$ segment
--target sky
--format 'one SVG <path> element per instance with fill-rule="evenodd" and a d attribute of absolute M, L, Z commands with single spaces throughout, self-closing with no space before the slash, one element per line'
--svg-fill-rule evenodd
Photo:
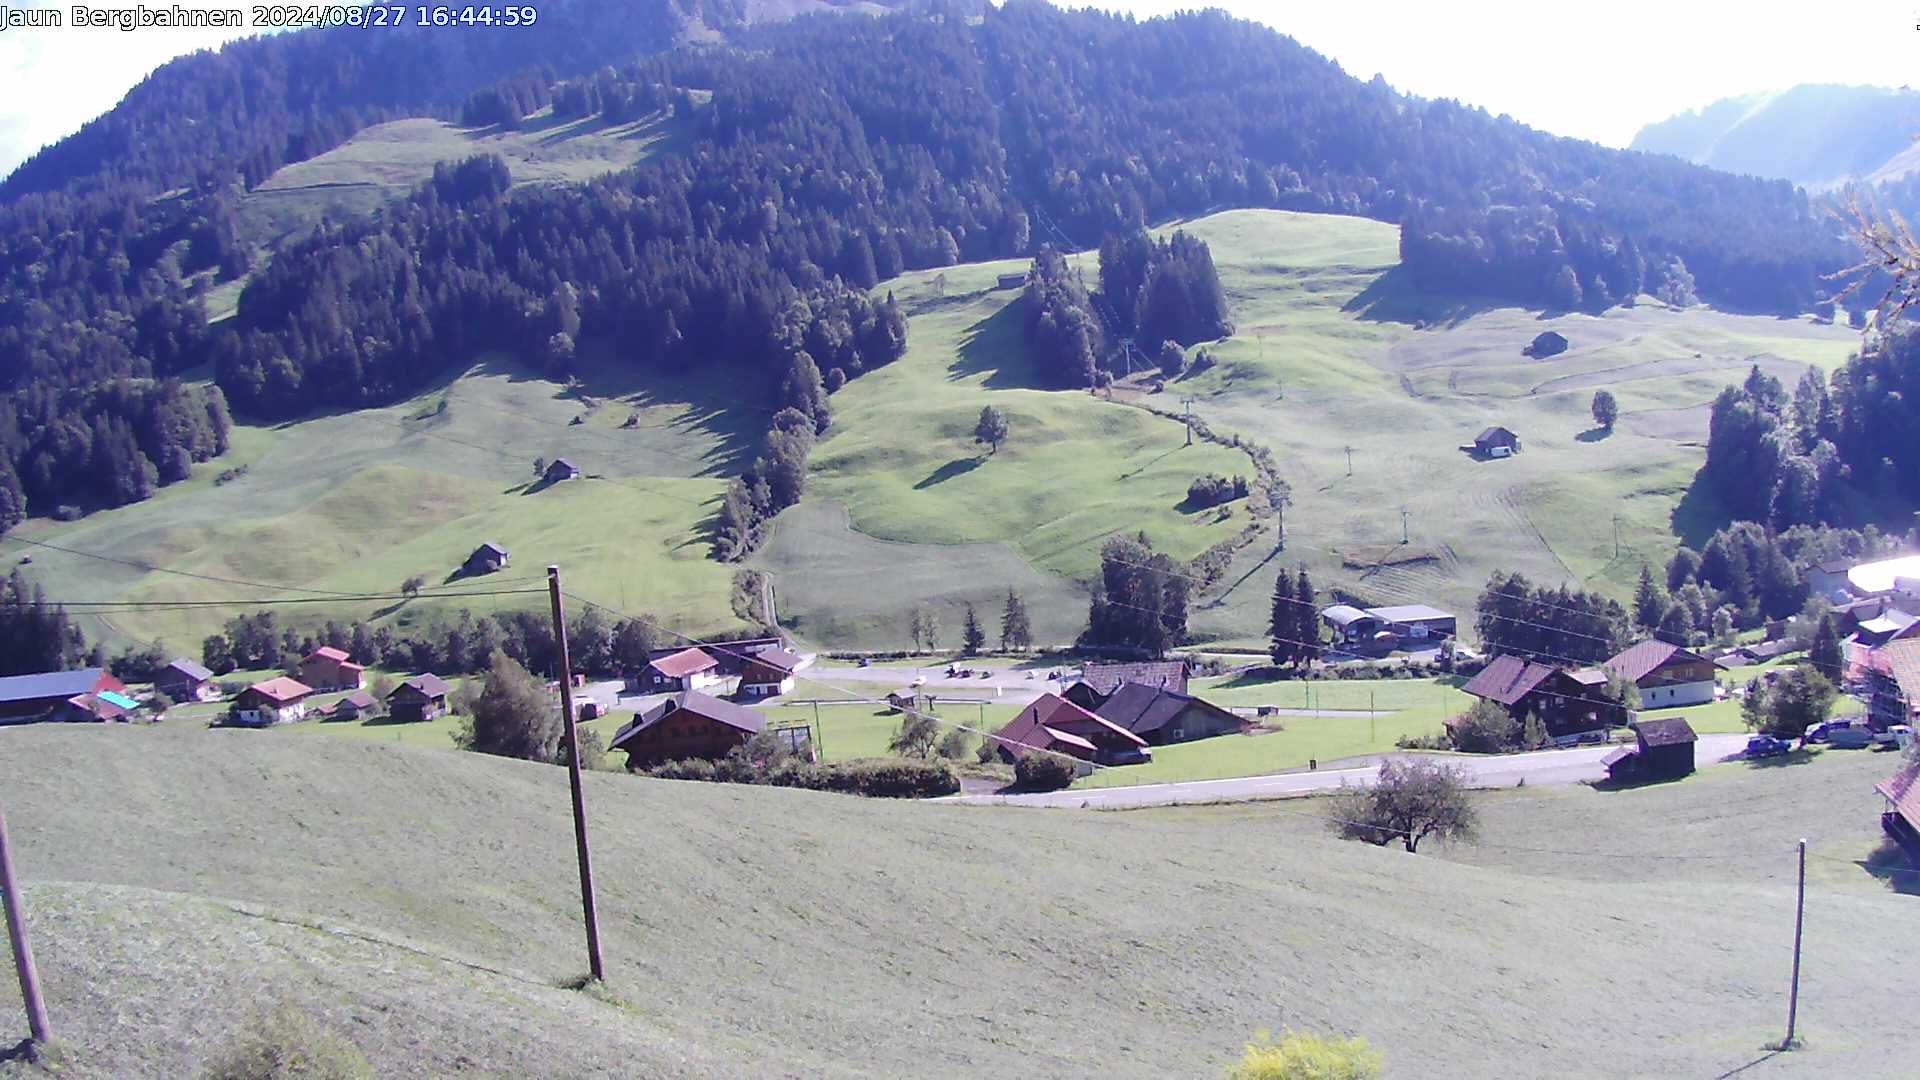
<path fill-rule="evenodd" d="M 1422 96 L 1455 98 L 1557 133 L 1624 147 L 1641 126 L 1724 97 L 1815 81 L 1903 86 L 1920 70 L 1920 4 L 1832 0 L 1818 5 L 1816 19 L 1804 7 L 1709 0 L 1621 0 L 1584 4 L 1505 0 L 1374 0 L 1368 3 L 1286 3 L 1249 0 L 1092 0 L 1100 7 L 1147 16 L 1212 5 L 1275 27 L 1339 62 L 1345 70 L 1364 79 L 1380 72 L 1395 88 Z M 147 73 L 176 55 L 218 45 L 230 34 L 217 31 L 80 29 L 0 30 L 0 174 L 112 106 Z M 209 0 L 177 0 L 187 7 L 215 7 Z M 35 0 L 35 6 L 68 7 Z"/>

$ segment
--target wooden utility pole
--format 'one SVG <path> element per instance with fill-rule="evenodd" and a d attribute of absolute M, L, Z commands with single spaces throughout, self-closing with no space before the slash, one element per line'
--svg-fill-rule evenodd
<path fill-rule="evenodd" d="M 1403 507 L 1399 514 L 1402 518 L 1403 530 L 1403 537 L 1402 544 L 1406 545 L 1410 543 L 1410 536 L 1408 526 L 1408 520 L 1410 515 L 1410 511 Z"/>
<path fill-rule="evenodd" d="M 814 715 L 814 735 L 816 760 L 824 762 L 824 747 L 823 730 L 819 710 L 819 702 L 816 698 L 812 703 Z"/>
<path fill-rule="evenodd" d="M 1352 457 L 1354 449 L 1350 444 L 1343 447 L 1347 458 L 1347 471 L 1346 475 L 1350 477 L 1352 474 Z"/>
<path fill-rule="evenodd" d="M 1802 940 L 1804 917 L 1806 840 L 1802 838 L 1798 845 L 1798 882 L 1795 933 L 1788 1022 L 1786 1036 L 1781 1049 L 1786 1050 L 1792 1049 L 1794 1043 L 1797 1019 L 1797 1001 L 1800 977 Z"/>
<path fill-rule="evenodd" d="M 549 565 L 548 570 L 552 616 L 558 649 L 558 671 L 579 873 L 591 977 L 597 981 L 604 980 L 604 974 L 582 787 L 579 746 L 572 692 L 572 677 L 558 565 Z"/>
<path fill-rule="evenodd" d="M 1186 432 L 1186 446 L 1191 446 L 1193 442 L 1192 413 L 1191 408 L 1194 400 L 1190 396 L 1181 400 L 1184 407 L 1184 420 Z"/>
<path fill-rule="evenodd" d="M 15 875 L 3 810 L 0 810 L 0 900 L 4 901 L 5 917 L 31 1038 L 37 1045 L 50 1042 L 49 1024 L 35 964 L 28 939 L 24 916 L 24 907 Z"/>

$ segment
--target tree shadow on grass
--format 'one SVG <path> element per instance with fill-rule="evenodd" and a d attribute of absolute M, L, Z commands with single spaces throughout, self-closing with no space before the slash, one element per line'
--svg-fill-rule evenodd
<path fill-rule="evenodd" d="M 953 460 L 941 466 L 924 478 L 914 484 L 914 490 L 924 490 L 946 481 L 966 474 L 980 467 L 985 461 L 985 457 L 972 457 Z"/>
<path fill-rule="evenodd" d="M 1671 531 L 1686 545 L 1697 550 L 1705 545 L 1715 532 L 1733 521 L 1733 516 L 1718 498 L 1706 492 L 1697 475 L 1670 515 Z"/>
<path fill-rule="evenodd" d="M 1904 895 L 1920 895 L 1920 862 L 1916 862 L 1913 854 L 1888 835 L 1875 850 L 1856 864 L 1872 876 L 1881 881 L 1891 890 Z"/>
<path fill-rule="evenodd" d="M 985 374 L 984 386 L 988 389 L 1030 388 L 1041 385 L 1031 351 L 1024 337 L 1018 304 L 1008 304 L 992 315 L 973 324 L 964 331 L 953 362 L 948 368 L 949 378 L 955 380 Z"/>
<path fill-rule="evenodd" d="M 1603 441 L 1610 437 L 1613 432 L 1613 428 L 1600 427 L 1596 426 L 1583 431 L 1576 435 L 1576 440 L 1582 443 L 1595 443 Z"/>
<path fill-rule="evenodd" d="M 1456 326 L 1476 315 L 1502 305 L 1485 300 L 1429 293 L 1416 284 L 1404 266 L 1396 266 L 1377 277 L 1363 290 L 1344 305 L 1342 311 L 1366 321 L 1432 326 L 1440 324 L 1450 327 Z"/>
<path fill-rule="evenodd" d="M 1805 748 L 1799 748 L 1782 755 L 1748 758 L 1743 755 L 1742 759 L 1750 769 L 1763 770 L 1806 764 L 1812 761 L 1816 756 L 1812 751 Z"/>

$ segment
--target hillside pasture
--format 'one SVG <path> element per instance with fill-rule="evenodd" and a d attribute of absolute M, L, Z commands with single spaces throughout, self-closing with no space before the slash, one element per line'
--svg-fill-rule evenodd
<path fill-rule="evenodd" d="M 34 556 L 27 573 L 55 599 L 163 603 L 231 601 L 233 608 L 145 608 L 82 616 L 85 630 L 111 647 L 159 639 L 172 651 L 198 656 L 201 638 L 260 597 L 324 598 L 329 593 L 392 595 L 408 576 L 424 576 L 431 593 L 539 587 L 548 563 L 561 564 L 568 589 L 624 611 L 650 611 L 686 633 L 717 629 L 732 622 L 727 600 L 733 569 L 709 559 L 708 526 L 751 421 L 673 393 L 669 380 L 638 389 L 625 382 L 589 379 L 582 388 L 594 404 L 495 357 L 436 389 L 393 407 L 325 415 L 274 427 L 237 427 L 232 451 L 150 499 L 65 524 L 35 519 L 15 535 L 117 560 L 112 562 L 14 543 L 9 551 Z M 282 622 L 385 620 L 403 627 L 435 610 L 541 607 L 541 596 L 311 604 L 282 611 Z M 506 572 L 470 581 L 449 578 L 471 551 L 486 540 L 508 547 L 514 563 Z M 533 462 L 561 456 L 575 460 L 587 478 L 551 486 L 535 484 Z M 142 565 L 274 586 L 261 589 L 142 569 Z M 218 474 L 244 467 L 246 472 L 221 484 Z M 641 421 L 632 429 L 618 427 L 632 414 Z"/>
<path fill-rule="evenodd" d="M 1682 496 L 1703 458 L 1706 403 L 1755 364 L 1790 381 L 1809 365 L 1830 371 L 1858 347 L 1856 333 L 1812 320 L 1736 315 L 1700 308 L 1677 311 L 1652 301 L 1602 314 L 1546 314 L 1421 293 L 1395 268 L 1394 227 L 1358 219 L 1240 210 L 1179 225 L 1209 242 L 1234 308 L 1235 336 L 1207 347 L 1217 363 L 1173 384 L 1211 425 L 1270 446 L 1293 490 L 1285 550 L 1245 552 L 1229 578 L 1252 573 L 1221 605 L 1197 610 L 1193 623 L 1206 635 L 1232 640 L 1260 632 L 1275 568 L 1306 565 L 1319 585 L 1371 603 L 1429 603 L 1465 614 L 1490 572 L 1519 570 L 1537 581 L 1629 594 L 1643 562 L 1663 562 L 1677 542 L 1674 529 L 1695 535 L 1713 522 L 1681 511 Z M 1405 538 L 1437 559 L 1361 572 L 1342 565 L 1342 551 L 1400 543 Z M 1520 434 L 1523 452 L 1508 460 L 1479 461 L 1458 448 L 1496 423 Z M 1624 416 L 1611 434 L 1595 429 L 1589 399 L 1600 387 L 1613 390 Z M 1520 353 L 1536 334 L 1551 328 L 1569 337 L 1568 351 L 1536 361 Z"/>
<path fill-rule="evenodd" d="M 40 966 L 71 1076 L 192 1075 L 246 1017 L 234 1003 L 290 1003 L 361 1046 L 381 1075 L 491 1075 L 1146 1076 L 1218 1075 L 1256 1028 L 1361 1034 L 1383 1050 L 1392 1075 L 1722 1075 L 1762 1058 L 1784 1024 L 1793 838 L 1815 834 L 1817 863 L 1800 1014 L 1806 1050 L 1765 1060 L 1764 1075 L 1878 1077 L 1908 1072 L 1908 1043 L 1869 1003 L 1899 979 L 1909 956 L 1883 928 L 1903 924 L 1909 903 L 1874 875 L 1873 849 L 1882 761 L 1863 756 L 1780 769 L 1738 769 L 1636 792 L 1483 795 L 1482 848 L 1423 847 L 1420 856 L 1332 839 L 1314 803 L 1111 813 L 916 804 L 594 774 L 585 777 L 609 985 L 593 995 L 565 989 L 584 969 L 564 771 L 456 752 L 163 726 L 156 728 L 44 726 L 0 732 L 12 767 L 0 776 Z M 1629 859 L 1536 854 L 1511 848 L 1626 852 Z M 11 979 L 0 981 L 0 1011 L 19 1016 Z"/>

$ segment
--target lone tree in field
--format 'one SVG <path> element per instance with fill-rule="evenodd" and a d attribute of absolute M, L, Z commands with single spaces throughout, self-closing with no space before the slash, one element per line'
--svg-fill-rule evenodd
<path fill-rule="evenodd" d="M 1614 427 L 1618 417 L 1618 405 L 1614 396 L 1608 391 L 1603 389 L 1596 392 L 1592 398 L 1591 411 L 1594 421 L 1603 429 L 1610 432 Z"/>
<path fill-rule="evenodd" d="M 986 635 L 979 622 L 974 606 L 969 602 L 965 609 L 965 618 L 963 632 L 963 655 L 976 656 L 983 651 L 986 640 Z"/>
<path fill-rule="evenodd" d="M 1445 839 L 1471 837 L 1477 817 L 1467 794 L 1464 773 L 1456 767 L 1427 760 L 1397 761 L 1389 759 L 1381 764 L 1375 784 L 1347 798 L 1336 827 L 1341 836 L 1383 846 L 1398 839 L 1408 853 L 1415 853 L 1420 842 L 1433 834 Z"/>
<path fill-rule="evenodd" d="M 425 577 L 418 575 L 406 578 L 401 587 L 402 594 L 410 598 L 416 597 L 425 585 Z"/>
<path fill-rule="evenodd" d="M 563 726 L 556 706 L 550 702 L 542 685 L 517 662 L 498 649 L 491 656 L 484 689 L 472 706 L 471 736 L 465 740 L 467 749 L 494 755 L 543 762 L 555 761 Z"/>
<path fill-rule="evenodd" d="M 916 708 L 910 708 L 905 711 L 901 725 L 889 744 L 890 751 L 898 755 L 908 757 L 925 758 L 932 752 L 941 734 L 939 722 L 932 714 Z"/>
<path fill-rule="evenodd" d="M 974 437 L 975 442 L 989 445 L 990 453 L 997 452 L 998 446 L 1007 438 L 1009 431 L 1009 423 L 1004 413 L 989 404 L 982 409 L 977 422 Z"/>

